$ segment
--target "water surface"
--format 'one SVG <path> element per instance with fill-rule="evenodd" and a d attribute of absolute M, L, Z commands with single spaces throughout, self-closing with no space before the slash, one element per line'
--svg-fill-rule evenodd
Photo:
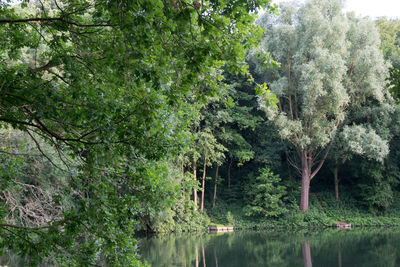
<path fill-rule="evenodd" d="M 382 229 L 363 229 L 341 230 L 331 229 L 324 231 L 295 232 L 287 231 L 240 231 L 232 233 L 195 235 L 185 234 L 175 234 L 146 237 L 139 240 L 140 253 L 143 259 L 155 267 L 169 266 L 215 266 L 219 267 L 268 266 L 303 266 L 307 267 L 316 266 L 330 267 L 355 266 L 387 267 L 394 266 L 400 266 L 400 229 Z"/>

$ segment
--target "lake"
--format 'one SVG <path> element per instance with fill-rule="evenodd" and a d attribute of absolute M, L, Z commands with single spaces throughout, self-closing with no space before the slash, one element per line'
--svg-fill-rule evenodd
<path fill-rule="evenodd" d="M 155 267 L 172 266 L 214 266 L 218 267 L 269 266 L 303 266 L 307 267 L 316 266 L 330 267 L 355 266 L 382 266 L 386 267 L 395 266 L 400 266 L 400 229 L 363 229 L 340 230 L 330 229 L 323 231 L 259 231 L 239 231 L 231 233 L 215 234 L 173 234 L 139 238 L 139 249 L 143 259 Z"/>

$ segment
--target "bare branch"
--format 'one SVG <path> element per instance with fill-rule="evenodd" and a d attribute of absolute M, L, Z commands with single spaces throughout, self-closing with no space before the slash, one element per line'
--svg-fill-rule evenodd
<path fill-rule="evenodd" d="M 293 160 L 292 160 L 288 154 L 287 155 L 287 159 L 290 165 L 294 167 L 301 176 L 302 173 L 301 169 L 296 165 L 298 164 L 295 164 Z"/>
<path fill-rule="evenodd" d="M 42 155 L 55 167 L 60 170 L 65 172 L 66 170 L 63 169 L 56 164 L 45 154 L 41 148 L 41 147 L 39 143 L 33 136 L 28 129 L 27 131 L 26 131 L 31 138 L 35 143 L 37 148 Z"/>
<path fill-rule="evenodd" d="M 310 177 L 310 180 L 314 178 L 317 173 L 318 173 L 326 159 L 328 155 L 330 149 L 330 145 L 328 149 L 327 149 L 325 154 L 323 158 L 320 162 L 317 168 L 312 173 Z"/>

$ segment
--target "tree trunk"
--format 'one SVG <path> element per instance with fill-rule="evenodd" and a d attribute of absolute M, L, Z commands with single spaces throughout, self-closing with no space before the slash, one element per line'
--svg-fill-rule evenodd
<path fill-rule="evenodd" d="M 333 171 L 334 175 L 334 179 L 335 189 L 335 199 L 338 200 L 339 200 L 339 189 L 338 185 L 339 187 L 338 171 L 338 167 L 336 164 Z"/>
<path fill-rule="evenodd" d="M 304 212 L 308 210 L 309 200 L 310 177 L 310 163 L 307 157 L 307 152 L 303 152 L 301 156 L 302 168 L 302 177 L 301 192 L 300 209 L 303 213 Z"/>
<path fill-rule="evenodd" d="M 308 210 L 309 202 L 309 193 L 310 183 L 309 176 L 308 174 L 304 174 L 302 175 L 301 194 L 300 209 L 303 213 L 304 212 Z"/>
<path fill-rule="evenodd" d="M 231 178 L 230 180 L 231 176 L 231 171 L 232 161 L 233 161 L 231 157 L 230 160 L 230 161 L 228 169 L 228 188 L 230 188 L 231 182 Z"/>
<path fill-rule="evenodd" d="M 183 185 L 185 184 L 185 180 L 184 167 L 184 161 L 182 158 L 181 166 L 182 182 Z M 184 185 L 183 188 L 182 193 L 182 197 L 184 201 L 186 197 L 185 187 Z"/>
<path fill-rule="evenodd" d="M 204 209 L 204 197 L 205 185 L 206 171 L 206 167 L 207 159 L 205 156 L 204 159 L 203 174 L 202 181 L 202 185 L 201 202 L 201 206 L 200 210 L 203 211 Z"/>
<path fill-rule="evenodd" d="M 193 159 L 193 173 L 194 181 L 197 183 L 197 166 L 196 161 L 197 160 Z M 198 206 L 197 195 L 197 190 L 195 187 L 193 190 L 195 209 L 196 211 Z M 197 184 L 196 185 L 197 188 Z"/>
<path fill-rule="evenodd" d="M 312 262 L 310 248 L 310 244 L 309 246 L 308 242 L 304 242 L 302 245 L 302 249 L 303 259 L 304 267 L 312 267 Z"/>
<path fill-rule="evenodd" d="M 302 178 L 301 191 L 300 209 L 303 213 L 308 210 L 309 202 L 309 198 L 310 182 L 316 175 L 320 170 L 324 163 L 328 155 L 329 149 L 328 147 L 323 158 L 319 162 L 317 167 L 313 171 L 312 169 L 314 161 L 313 154 L 316 151 L 309 150 L 298 152 L 301 159 L 301 169 L 292 163 L 292 167 L 293 166 L 299 171 L 301 171 Z"/>
<path fill-rule="evenodd" d="M 218 177 L 218 173 L 219 167 L 217 164 L 215 177 L 214 190 L 213 199 L 213 203 L 212 207 L 214 208 L 215 207 L 216 197 L 217 189 Z"/>

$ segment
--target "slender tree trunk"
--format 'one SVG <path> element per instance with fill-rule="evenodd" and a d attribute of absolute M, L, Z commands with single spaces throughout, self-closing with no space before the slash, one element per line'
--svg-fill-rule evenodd
<path fill-rule="evenodd" d="M 338 251 L 338 267 L 342 267 L 342 256 L 340 248 Z"/>
<path fill-rule="evenodd" d="M 300 210 L 304 212 L 308 210 L 309 202 L 309 198 L 310 178 L 310 171 L 311 171 L 309 167 L 310 163 L 307 157 L 307 152 L 303 152 L 301 156 L 302 168 L 302 178 L 301 191 Z"/>
<path fill-rule="evenodd" d="M 335 199 L 338 200 L 339 200 L 339 186 L 338 171 L 338 167 L 336 164 L 333 170 L 334 176 L 335 192 Z"/>
<path fill-rule="evenodd" d="M 311 257 L 310 244 L 309 246 L 308 242 L 304 242 L 303 244 L 302 242 L 302 249 L 303 259 L 304 267 L 312 267 L 312 261 Z"/>
<path fill-rule="evenodd" d="M 196 161 L 197 160 L 193 159 L 193 174 L 194 180 L 197 184 L 197 166 Z M 195 188 L 194 187 L 193 191 L 194 199 L 195 209 L 196 211 L 198 206 L 197 195 L 197 189 Z M 197 185 L 196 186 L 197 188 Z"/>
<path fill-rule="evenodd" d="M 228 188 L 230 188 L 231 182 L 231 171 L 232 161 L 233 161 L 231 156 L 229 165 L 228 170 Z"/>
<path fill-rule="evenodd" d="M 215 177 L 214 190 L 213 199 L 213 203 L 212 207 L 214 208 L 215 207 L 216 197 L 217 189 L 218 177 L 218 173 L 219 167 L 217 164 Z"/>
<path fill-rule="evenodd" d="M 206 170 L 207 159 L 205 155 L 204 159 L 203 174 L 202 181 L 202 185 L 201 202 L 201 206 L 200 210 L 203 211 L 204 209 L 204 204 L 205 186 Z"/>
<path fill-rule="evenodd" d="M 184 161 L 182 158 L 181 167 L 182 183 L 184 185 L 185 183 L 184 165 Z M 182 195 L 183 200 L 185 200 L 186 194 L 185 190 L 185 186 L 184 186 L 183 185 Z"/>

